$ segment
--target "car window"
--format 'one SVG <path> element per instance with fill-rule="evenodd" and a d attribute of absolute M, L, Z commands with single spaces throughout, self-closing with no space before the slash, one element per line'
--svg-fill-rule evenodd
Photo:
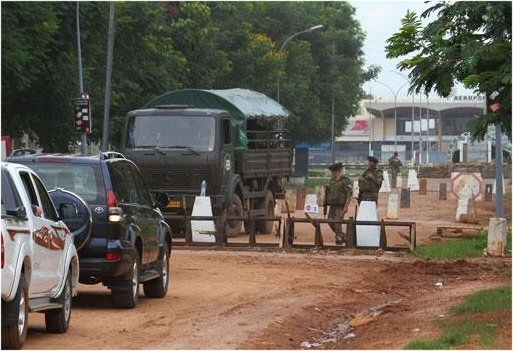
<path fill-rule="evenodd" d="M 53 221 L 57 221 L 58 217 L 54 207 L 47 193 L 45 188 L 39 179 L 33 177 L 27 172 L 21 171 L 20 176 L 23 182 L 25 188 L 29 196 L 32 205 L 38 206 L 42 208 L 44 217 Z"/>
<path fill-rule="evenodd" d="M 34 182 L 41 201 L 41 205 L 44 213 L 44 217 L 53 221 L 58 221 L 58 216 L 55 208 L 42 182 L 37 178 L 33 177 Z"/>
<path fill-rule="evenodd" d="M 1 181 L 1 213 L 5 214 L 7 209 L 12 210 L 10 209 L 15 209 L 23 206 L 20 196 L 16 188 L 10 175 L 6 169 L 2 168 Z"/>
<path fill-rule="evenodd" d="M 123 160 L 118 160 L 113 162 L 109 162 L 108 165 L 114 192 L 118 201 L 128 203 L 136 203 L 150 206 L 152 202 L 151 196 L 137 167 L 130 162 Z"/>
<path fill-rule="evenodd" d="M 139 203 L 146 205 L 151 205 L 152 201 L 151 196 L 143 179 L 138 169 L 133 165 L 129 163 L 128 164 L 134 180 L 135 189 L 136 188 L 138 193 Z"/>
<path fill-rule="evenodd" d="M 122 162 L 117 161 L 113 162 L 109 162 L 108 165 L 111 180 L 114 192 L 118 201 L 122 203 L 136 203 L 140 202 L 136 184 L 128 162 Z"/>
<path fill-rule="evenodd" d="M 69 163 L 58 163 L 40 162 L 27 165 L 33 168 L 44 183 L 47 189 L 52 189 L 58 187 L 68 190 L 78 195 L 87 202 L 95 204 L 106 202 L 105 189 L 103 179 L 99 165 L 95 164 Z"/>
<path fill-rule="evenodd" d="M 39 206 L 39 202 L 37 196 L 36 191 L 33 186 L 30 176 L 27 172 L 20 172 L 20 176 L 22 180 L 27 193 L 29 196 L 30 201 L 32 205 L 34 205 Z"/>

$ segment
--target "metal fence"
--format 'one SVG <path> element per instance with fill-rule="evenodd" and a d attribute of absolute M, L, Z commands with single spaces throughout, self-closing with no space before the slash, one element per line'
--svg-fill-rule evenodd
<path fill-rule="evenodd" d="M 403 163 L 409 163 L 413 160 L 417 163 L 424 164 L 428 163 L 433 164 L 440 164 L 460 162 L 487 162 L 490 156 L 486 150 L 470 150 L 463 155 L 460 161 L 459 149 L 453 153 L 446 151 L 433 151 L 420 153 L 416 150 L 413 154 L 409 149 L 403 152 L 399 152 L 399 156 Z M 335 158 L 333 161 L 331 150 L 310 149 L 308 153 L 308 159 L 309 165 L 328 165 L 335 162 L 352 163 L 365 163 L 369 154 L 367 151 L 352 151 L 336 150 L 334 153 Z M 377 150 L 372 153 L 381 163 L 388 163 L 388 159 L 392 156 L 393 152 Z"/>

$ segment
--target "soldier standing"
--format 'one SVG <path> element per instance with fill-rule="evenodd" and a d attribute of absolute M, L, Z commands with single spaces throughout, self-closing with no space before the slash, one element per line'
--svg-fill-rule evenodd
<path fill-rule="evenodd" d="M 378 198 L 378 194 L 382 184 L 383 180 L 383 171 L 377 168 L 378 159 L 372 156 L 368 156 L 368 167 L 364 173 L 359 177 L 358 182 L 359 189 L 358 202 L 359 205 L 361 201 L 375 201 L 377 206 Z"/>
<path fill-rule="evenodd" d="M 352 186 L 351 179 L 343 174 L 342 167 L 342 163 L 337 163 L 330 166 L 329 168 L 331 172 L 331 179 L 328 187 L 326 187 L 324 206 L 324 216 L 326 216 L 327 206 L 329 207 L 328 219 L 336 221 L 342 221 L 344 216 L 348 211 L 348 209 L 352 195 Z M 336 244 L 339 245 L 343 245 L 346 241 L 345 233 L 342 230 L 342 223 L 329 223 L 329 225 L 335 234 Z"/>
<path fill-rule="evenodd" d="M 398 156 L 398 152 L 394 152 L 393 156 L 390 157 L 388 161 L 391 172 L 391 185 L 392 189 L 397 187 L 396 183 L 398 174 L 402 165 L 402 163 Z"/>

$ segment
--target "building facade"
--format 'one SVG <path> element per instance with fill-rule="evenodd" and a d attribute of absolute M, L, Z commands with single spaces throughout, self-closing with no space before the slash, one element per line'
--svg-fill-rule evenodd
<path fill-rule="evenodd" d="M 377 99 L 369 95 L 361 104 L 361 113 L 357 116 L 350 118 L 348 126 L 336 140 L 335 150 L 338 158 L 347 159 L 356 161 L 371 153 L 383 162 L 394 152 L 398 152 L 402 159 L 424 163 L 439 163 L 455 161 L 467 161 L 462 159 L 454 160 L 455 152 L 459 152 L 463 147 L 467 150 L 478 150 L 480 160 L 486 162 L 490 156 L 491 148 L 491 143 L 487 141 L 480 143 L 471 143 L 468 132 L 470 121 L 485 113 L 485 102 L 484 97 L 476 96 L 455 96 L 444 99 L 431 99 L 415 97 L 408 100 L 391 100 Z"/>

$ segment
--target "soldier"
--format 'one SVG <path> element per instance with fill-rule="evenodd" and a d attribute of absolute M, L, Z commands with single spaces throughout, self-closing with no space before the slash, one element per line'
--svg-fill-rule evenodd
<path fill-rule="evenodd" d="M 372 201 L 376 202 L 376 207 L 378 200 L 378 195 L 381 185 L 383 181 L 383 171 L 377 168 L 378 159 L 372 156 L 368 156 L 367 160 L 369 166 L 363 174 L 359 177 L 358 182 L 359 189 L 358 202 L 359 205 L 361 201 Z"/>
<path fill-rule="evenodd" d="M 396 188 L 396 186 L 397 176 L 399 172 L 402 165 L 402 163 L 398 156 L 398 152 L 394 152 L 393 156 L 389 158 L 388 163 L 389 161 L 389 165 L 391 172 L 391 186 L 392 188 Z"/>
<path fill-rule="evenodd" d="M 344 216 L 348 211 L 348 209 L 352 195 L 352 186 L 351 179 L 343 174 L 342 167 L 342 163 L 337 163 L 330 166 L 329 168 L 331 172 L 331 179 L 328 187 L 326 187 L 324 206 L 324 215 L 326 218 L 327 206 L 329 206 L 328 220 L 342 221 Z M 342 230 L 342 223 L 329 223 L 329 225 L 335 234 L 336 244 L 339 245 L 343 245 L 346 241 L 345 233 Z"/>

